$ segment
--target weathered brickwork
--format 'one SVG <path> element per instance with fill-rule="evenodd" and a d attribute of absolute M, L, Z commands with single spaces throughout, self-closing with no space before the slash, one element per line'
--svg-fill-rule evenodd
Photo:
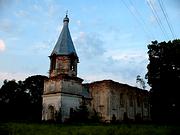
<path fill-rule="evenodd" d="M 101 115 L 104 121 L 108 121 L 112 120 L 113 115 L 115 116 L 116 120 L 123 121 L 121 120 L 127 119 L 134 120 L 138 117 L 142 119 L 143 120 L 149 120 L 150 118 L 150 112 L 149 108 L 150 108 L 148 101 L 149 97 L 149 92 L 145 90 L 138 89 L 138 88 L 112 81 L 113 80 L 102 80 L 104 81 L 100 81 L 89 84 L 89 90 L 92 97 L 91 106 L 94 109 Z"/>
<path fill-rule="evenodd" d="M 59 75 L 62 74 L 68 74 L 70 76 L 77 76 L 77 66 L 78 60 L 74 58 L 71 58 L 74 56 L 53 56 L 51 57 L 50 72 L 50 77 L 54 77 Z M 73 61 L 71 60 L 73 59 Z"/>

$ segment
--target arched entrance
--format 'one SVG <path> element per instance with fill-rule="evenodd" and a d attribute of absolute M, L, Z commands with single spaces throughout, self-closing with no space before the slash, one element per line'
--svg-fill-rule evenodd
<path fill-rule="evenodd" d="M 55 108 L 53 106 L 49 106 L 48 109 L 48 120 L 55 120 Z"/>

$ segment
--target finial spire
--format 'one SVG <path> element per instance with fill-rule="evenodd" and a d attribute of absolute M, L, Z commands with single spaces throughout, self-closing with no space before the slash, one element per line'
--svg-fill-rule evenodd
<path fill-rule="evenodd" d="M 68 13 L 68 9 L 66 12 L 66 15 L 63 21 L 64 22 L 69 22 Z"/>
<path fill-rule="evenodd" d="M 66 18 L 68 15 L 68 10 L 66 10 Z"/>

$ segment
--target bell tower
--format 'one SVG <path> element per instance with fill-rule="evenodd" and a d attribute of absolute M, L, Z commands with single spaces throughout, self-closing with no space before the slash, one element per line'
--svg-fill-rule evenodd
<path fill-rule="evenodd" d="M 49 55 L 50 60 L 50 64 L 49 77 L 57 77 L 61 75 L 67 75 L 72 77 L 76 77 L 77 75 L 77 65 L 79 61 L 77 54 L 75 50 L 74 44 L 73 44 L 72 40 L 68 26 L 69 20 L 68 16 L 66 14 L 66 16 L 63 20 L 63 27 L 61 33 L 55 46 L 50 56 Z"/>
<path fill-rule="evenodd" d="M 69 22 L 69 17 L 68 19 L 67 13 L 65 17 L 63 20 L 63 27 L 59 37 L 51 54 L 49 57 L 50 59 L 49 77 L 44 83 L 44 89 L 42 97 L 43 101 L 42 120 L 53 120 L 60 119 L 64 121 L 70 117 L 70 112 L 74 109 L 78 108 L 82 100 L 83 96 L 82 90 L 83 88 L 82 83 L 83 79 L 77 77 L 77 64 L 79 63 L 79 59 L 76 52 L 70 33 L 68 26 Z"/>

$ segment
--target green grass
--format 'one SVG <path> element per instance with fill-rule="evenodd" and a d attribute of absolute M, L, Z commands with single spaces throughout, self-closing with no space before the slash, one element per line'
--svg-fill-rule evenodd
<path fill-rule="evenodd" d="M 18 123 L 2 123 L 4 124 L 0 124 L 0 135 L 180 135 L 180 130 L 179 126 L 172 126 L 152 125 L 138 125 L 132 124 L 128 125 L 124 124 L 118 125 L 91 125 L 84 124 L 78 125 L 73 124 L 75 125 L 49 124 L 36 124 Z"/>

